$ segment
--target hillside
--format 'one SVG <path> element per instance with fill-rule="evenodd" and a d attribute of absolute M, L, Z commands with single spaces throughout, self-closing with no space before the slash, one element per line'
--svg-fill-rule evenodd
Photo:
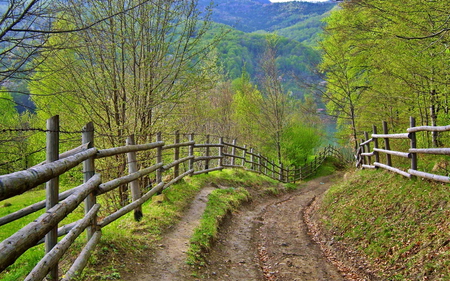
<path fill-rule="evenodd" d="M 319 211 L 320 220 L 328 238 L 320 238 L 334 242 L 329 244 L 336 253 L 343 251 L 340 255 L 346 258 L 349 266 L 361 269 L 369 276 L 369 280 L 450 280 L 450 242 L 448 234 L 450 229 L 449 212 L 449 205 L 450 199 L 447 185 L 418 179 L 408 180 L 397 174 L 380 171 L 365 171 L 347 173 L 342 182 L 332 187 L 325 196 Z"/>
<path fill-rule="evenodd" d="M 262 76 L 260 66 L 266 43 L 265 34 L 274 33 L 280 37 L 277 51 L 277 66 L 283 80 L 283 85 L 286 92 L 292 92 L 294 96 L 303 97 L 303 91 L 295 80 L 317 81 L 321 78 L 316 76 L 313 70 L 320 60 L 320 53 L 314 49 L 323 26 L 322 19 L 336 6 L 336 2 L 315 3 L 301 2 L 272 3 L 267 0 L 216 0 L 212 9 L 212 19 L 215 23 L 213 29 L 217 30 L 226 26 L 229 32 L 225 39 L 217 47 L 220 64 L 229 79 L 235 79 L 239 77 L 244 67 L 251 76 L 254 82 L 258 83 L 258 77 Z M 205 9 L 210 2 L 209 0 L 199 0 L 200 9 Z"/>
<path fill-rule="evenodd" d="M 271 3 L 267 0 L 215 0 L 213 10 L 213 21 L 231 26 L 239 30 L 246 32 L 253 32 L 262 30 L 268 32 L 272 32 L 292 26 L 309 19 L 325 14 L 337 4 L 333 2 L 316 3 L 302 2 Z M 200 7 L 205 7 L 209 2 L 209 0 L 199 0 Z"/>
<path fill-rule="evenodd" d="M 260 67 L 266 43 L 266 38 L 263 34 L 251 33 L 247 33 L 234 29 L 230 29 L 225 39 L 217 45 L 217 51 L 220 64 L 230 79 L 235 79 L 240 77 L 244 65 L 247 72 L 252 76 L 255 81 L 262 75 Z M 300 95 L 300 90 L 294 81 L 293 76 L 300 77 L 304 79 L 312 80 L 317 79 L 315 75 L 311 70 L 311 66 L 317 64 L 320 59 L 319 53 L 314 49 L 299 42 L 279 35 L 278 40 L 279 40 L 277 52 L 278 57 L 276 61 L 278 69 L 282 76 L 284 85 L 286 90 L 293 92 L 294 95 Z M 222 25 L 217 24 L 214 29 L 220 29 Z"/>

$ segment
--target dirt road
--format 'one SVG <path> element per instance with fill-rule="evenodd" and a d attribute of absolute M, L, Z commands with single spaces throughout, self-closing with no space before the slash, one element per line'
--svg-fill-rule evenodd
<path fill-rule="evenodd" d="M 234 213 L 221 229 L 219 237 L 209 255 L 208 264 L 199 270 L 192 276 L 188 266 L 184 264 L 185 251 L 189 242 L 190 233 L 200 218 L 205 199 L 204 192 L 194 201 L 188 213 L 190 219 L 184 219 L 168 236 L 169 238 L 162 243 L 159 251 L 148 262 L 142 272 L 134 276 L 128 276 L 125 280 L 228 280 L 249 280 L 343 280 L 338 271 L 328 262 L 317 244 L 313 242 L 308 233 L 303 217 L 303 210 L 315 197 L 320 195 L 328 189 L 332 182 L 334 176 L 327 176 L 310 181 L 297 191 L 283 194 L 277 197 L 257 197 L 252 203 L 242 207 L 239 211 Z"/>

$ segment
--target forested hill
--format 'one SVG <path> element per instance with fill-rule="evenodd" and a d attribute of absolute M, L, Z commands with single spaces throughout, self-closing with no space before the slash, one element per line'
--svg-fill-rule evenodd
<path fill-rule="evenodd" d="M 220 62 L 229 79 L 235 79 L 241 76 L 243 67 L 249 73 L 253 82 L 257 83 L 262 74 L 261 65 L 266 43 L 266 35 L 273 32 L 278 38 L 276 63 L 285 92 L 290 92 L 297 97 L 303 97 L 303 91 L 294 80 L 304 80 L 313 81 L 318 79 L 311 69 L 320 62 L 319 53 L 311 47 L 317 45 L 317 40 L 324 24 L 321 19 L 329 14 L 330 10 L 336 6 L 336 2 L 315 3 L 299 2 L 272 3 L 267 0 L 215 0 L 212 9 L 212 20 L 217 23 L 213 29 L 225 25 L 231 29 L 227 36 L 217 47 Z M 206 9 L 211 2 L 210 0 L 199 0 L 199 9 Z"/>
<path fill-rule="evenodd" d="M 320 3 L 298 2 L 272 3 L 267 0 L 214 0 L 213 13 L 213 21 L 231 26 L 239 30 L 246 32 L 264 31 L 271 32 L 293 26 L 312 18 L 325 14 L 335 6 L 336 2 L 324 2 Z M 200 0 L 199 3 L 201 7 L 207 6 L 211 0 Z"/>

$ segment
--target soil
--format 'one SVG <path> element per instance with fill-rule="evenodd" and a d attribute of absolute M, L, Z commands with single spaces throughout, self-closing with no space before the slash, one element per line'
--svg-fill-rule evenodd
<path fill-rule="evenodd" d="M 140 266 L 135 266 L 136 272 L 121 276 L 126 280 L 134 280 L 138 281 L 153 280 L 240 280 L 360 280 L 357 274 L 337 261 L 327 248 L 311 239 L 315 237 L 318 241 L 318 235 L 309 233 L 307 223 L 315 218 L 308 213 L 306 220 L 304 214 L 311 204 L 324 193 L 338 176 L 327 176 L 312 180 L 304 184 L 300 189 L 277 196 L 263 196 L 259 194 L 252 194 L 253 201 L 241 207 L 238 211 L 231 214 L 221 227 L 219 236 L 207 257 L 207 265 L 194 269 L 185 263 L 190 236 L 197 225 L 206 205 L 207 196 L 214 188 L 206 188 L 201 191 L 180 223 L 170 231 L 159 246 L 158 250 L 154 253 Z M 311 230 L 314 231 L 314 224 L 312 224 Z"/>

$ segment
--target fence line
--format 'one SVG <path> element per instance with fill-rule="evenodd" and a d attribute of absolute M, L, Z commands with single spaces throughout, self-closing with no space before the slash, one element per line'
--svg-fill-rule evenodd
<path fill-rule="evenodd" d="M 271 178 L 285 183 L 298 181 L 311 176 L 328 156 L 342 157 L 338 150 L 329 146 L 320 151 L 312 162 L 302 167 L 292 168 L 284 168 L 282 164 L 277 164 L 250 148 L 238 145 L 236 139 L 229 143 L 220 138 L 218 143 L 211 142 L 210 136 L 206 136 L 206 143 L 196 143 L 194 134 L 188 135 L 189 141 L 180 142 L 180 133 L 176 132 L 173 144 L 167 144 L 162 139 L 161 134 L 157 134 L 155 143 L 135 144 L 133 136 L 128 137 L 125 146 L 103 149 L 97 149 L 94 145 L 94 128 L 91 122 L 82 129 L 82 143 L 79 147 L 63 153 L 59 153 L 59 120 L 56 116 L 49 119 L 47 123 L 47 160 L 29 169 L 0 176 L 0 201 L 19 195 L 46 182 L 47 199 L 0 218 L 0 227 L 46 207 L 47 211 L 34 221 L 0 243 L 0 272 L 12 264 L 28 249 L 43 242 L 45 236 L 46 254 L 29 274 L 25 280 L 41 280 L 46 277 L 51 280 L 58 280 L 58 263 L 62 256 L 77 237 L 86 230 L 87 242 L 73 265 L 64 275 L 64 280 L 68 280 L 79 274 L 86 264 L 91 252 L 100 240 L 102 228 L 129 212 L 134 211 L 135 220 L 140 220 L 143 215 L 141 205 L 152 197 L 185 177 L 228 168 L 239 168 L 263 174 Z M 107 193 L 130 183 L 132 201 L 121 208 L 98 221 L 97 214 L 101 206 L 97 201 L 97 196 Z M 104 182 L 96 171 L 95 160 L 120 155 L 127 155 L 128 175 L 123 176 Z M 83 165 L 83 184 L 61 193 L 59 191 L 59 176 L 71 170 L 81 164 Z M 85 218 L 58 228 L 59 223 L 84 201 L 85 205 Z M 138 169 L 136 152 L 156 151 L 156 164 Z M 155 178 L 149 191 L 141 195 L 140 179 L 151 178 Z M 163 151 L 172 151 L 173 158 L 170 163 L 163 162 Z M 172 175 L 167 179 L 163 179 L 163 173 Z M 57 237 L 67 235 L 58 243 Z"/>
<path fill-rule="evenodd" d="M 417 138 L 416 133 L 421 132 L 445 132 L 450 131 L 450 125 L 444 126 L 416 126 L 415 118 L 410 117 L 410 125 L 406 133 L 388 134 L 387 122 L 383 121 L 383 134 L 377 134 L 377 126 L 373 126 L 373 132 L 370 139 L 365 131 L 365 139 L 361 140 L 355 156 L 356 160 L 356 166 L 365 169 L 373 169 L 382 168 L 399 174 L 408 178 L 411 178 L 415 176 L 441 182 L 450 183 L 450 178 L 447 176 L 439 175 L 418 170 L 418 156 L 422 154 L 445 155 L 450 155 L 450 148 L 417 148 Z M 390 141 L 396 139 L 406 139 L 410 140 L 410 148 L 406 152 L 391 150 L 391 145 Z M 407 170 L 396 167 L 392 164 L 392 156 L 400 157 L 410 159 L 410 166 Z M 382 154 L 386 155 L 386 159 L 385 163 L 381 163 L 380 156 Z M 377 140 L 383 140 L 384 144 L 384 148 L 380 148 Z M 375 145 L 371 151 L 372 142 Z M 372 157 L 375 157 L 375 161 L 372 161 Z"/>

